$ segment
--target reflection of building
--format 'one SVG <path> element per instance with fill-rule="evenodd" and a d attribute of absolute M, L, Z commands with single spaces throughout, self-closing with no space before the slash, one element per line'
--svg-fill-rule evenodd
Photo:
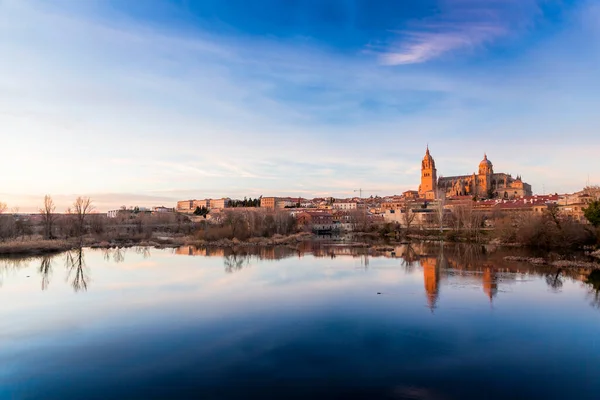
<path fill-rule="evenodd" d="M 437 265 L 437 259 L 433 257 L 423 257 L 419 260 L 423 268 L 424 278 L 424 285 L 428 303 L 430 309 L 433 310 L 436 304 L 439 292 L 439 286 L 440 276 L 439 269 Z"/>
<path fill-rule="evenodd" d="M 483 275 L 483 290 L 489 298 L 491 302 L 498 292 L 498 287 L 497 278 L 495 272 L 490 268 L 485 268 Z"/>

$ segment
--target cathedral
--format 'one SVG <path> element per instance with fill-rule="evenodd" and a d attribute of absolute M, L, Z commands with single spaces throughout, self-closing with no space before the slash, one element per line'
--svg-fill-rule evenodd
<path fill-rule="evenodd" d="M 448 197 L 459 196 L 473 196 L 481 199 L 488 198 L 496 198 L 509 199 L 532 195 L 531 185 L 523 182 L 520 176 L 513 178 L 510 174 L 502 173 L 494 173 L 492 162 L 484 154 L 484 159 L 479 163 L 478 173 L 474 173 L 470 175 L 443 177 L 438 178 L 435 162 L 427 147 L 426 153 L 422 162 L 421 173 L 421 184 L 419 187 L 419 193 L 420 197 L 428 199 L 435 199 L 442 196 Z"/>

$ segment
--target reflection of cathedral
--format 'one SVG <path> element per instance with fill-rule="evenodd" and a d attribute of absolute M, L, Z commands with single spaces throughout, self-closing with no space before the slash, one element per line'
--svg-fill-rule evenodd
<path fill-rule="evenodd" d="M 494 271 L 490 268 L 485 268 L 483 275 L 483 290 L 489 298 L 491 302 L 498 292 L 497 278 Z"/>
<path fill-rule="evenodd" d="M 424 285 L 428 303 L 430 309 L 433 310 L 435 307 L 438 298 L 439 290 L 440 274 L 439 269 L 437 263 L 437 259 L 433 257 L 423 257 L 419 260 L 423 268 L 424 278 Z"/>
<path fill-rule="evenodd" d="M 494 173 L 492 162 L 484 154 L 484 159 L 480 162 L 478 172 L 470 175 L 443 177 L 437 178 L 437 171 L 434 160 L 427 147 L 426 153 L 422 162 L 421 175 L 421 184 L 419 187 L 419 196 L 429 199 L 434 199 L 439 197 L 438 190 L 447 197 L 468 195 L 482 198 L 497 197 L 506 199 L 533 195 L 531 185 L 523 182 L 520 176 L 513 178 L 510 174 L 502 173 Z"/>

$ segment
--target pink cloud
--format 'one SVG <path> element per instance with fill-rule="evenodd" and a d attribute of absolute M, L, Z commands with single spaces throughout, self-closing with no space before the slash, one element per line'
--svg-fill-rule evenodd
<path fill-rule="evenodd" d="M 406 30 L 393 31 L 398 34 L 398 40 L 388 46 L 385 51 L 380 54 L 380 62 L 385 65 L 397 65 L 422 63 L 451 52 L 479 47 L 505 36 L 509 35 L 515 26 L 523 27 L 531 17 L 538 9 L 534 2 L 527 0 L 518 2 L 510 0 L 504 1 L 461 0 L 455 1 L 447 0 L 442 5 L 440 13 L 426 19 L 411 22 Z"/>

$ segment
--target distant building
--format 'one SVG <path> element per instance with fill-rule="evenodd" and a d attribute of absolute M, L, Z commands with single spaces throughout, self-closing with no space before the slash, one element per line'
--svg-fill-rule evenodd
<path fill-rule="evenodd" d="M 219 199 L 187 200 L 177 201 L 177 206 L 176 211 L 183 213 L 192 213 L 198 208 L 221 209 L 228 208 L 231 200 L 228 198 L 223 198 Z"/>
<path fill-rule="evenodd" d="M 155 207 L 151 210 L 155 213 L 171 213 L 175 212 L 175 209 L 162 206 L 157 206 L 159 207 Z"/>
<path fill-rule="evenodd" d="M 231 200 L 228 198 L 222 198 L 220 199 L 210 199 L 208 208 L 213 209 L 224 209 L 229 207 L 229 204 Z"/>
<path fill-rule="evenodd" d="M 356 210 L 357 208 L 357 203 L 355 202 L 334 202 L 331 207 L 335 210 L 343 210 L 347 211 L 352 210 Z"/>
<path fill-rule="evenodd" d="M 438 178 L 435 162 L 427 147 L 425 156 L 422 161 L 421 174 L 421 184 L 419 187 L 419 196 L 426 199 L 434 199 L 442 195 L 447 197 L 456 196 L 467 196 L 483 198 L 488 198 L 493 197 L 507 199 L 517 198 L 532 195 L 532 189 L 530 185 L 522 181 L 520 176 L 513 178 L 510 174 L 502 173 L 494 173 L 492 162 L 484 154 L 484 159 L 480 162 L 478 172 L 470 175 L 443 177 Z"/>
<path fill-rule="evenodd" d="M 127 208 L 123 207 L 116 210 L 111 210 L 107 212 L 107 218 L 115 218 L 119 217 L 124 218 L 122 217 L 129 218 L 136 216 L 134 215 L 143 214 L 148 214 L 152 212 L 152 210 L 146 207 L 131 207 Z"/>
<path fill-rule="evenodd" d="M 275 206 L 277 199 L 276 197 L 262 197 L 260 200 L 260 207 L 263 208 L 275 209 Z"/>
<path fill-rule="evenodd" d="M 297 214 L 296 218 L 298 226 L 315 231 L 331 231 L 340 228 L 339 224 L 334 223 L 334 219 L 332 214 L 327 212 L 311 211 L 305 211 Z"/>

